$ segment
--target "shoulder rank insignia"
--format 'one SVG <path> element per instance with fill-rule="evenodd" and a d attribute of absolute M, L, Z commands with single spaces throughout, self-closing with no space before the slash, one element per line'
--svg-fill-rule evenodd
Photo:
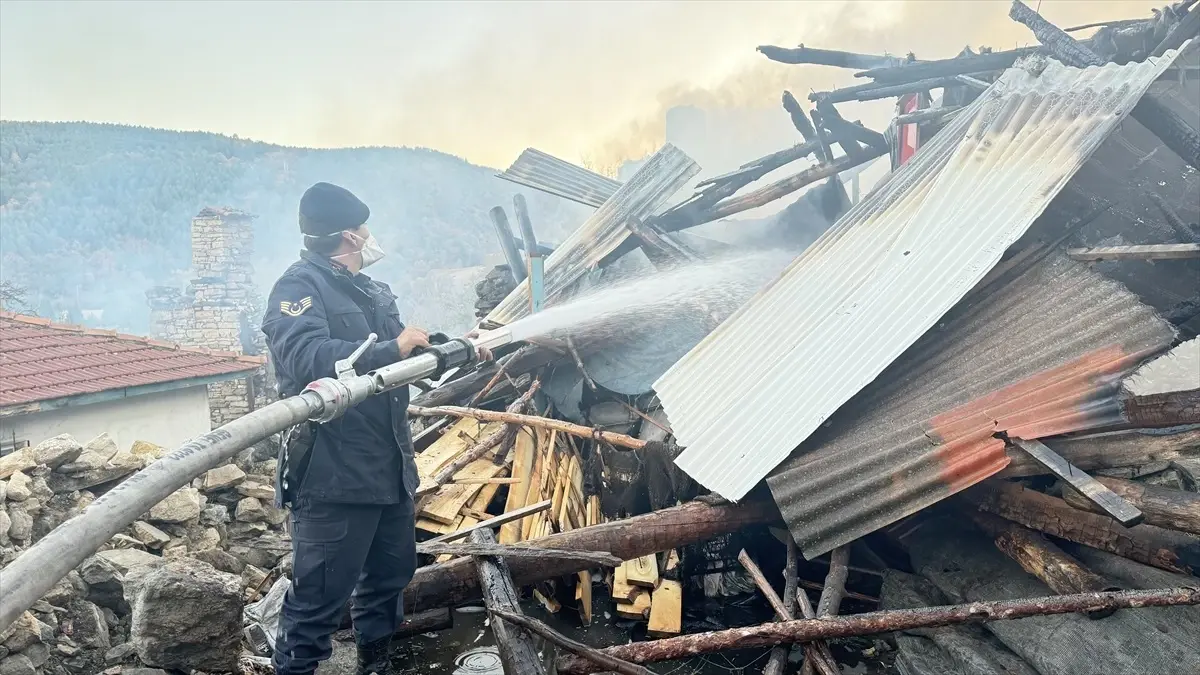
<path fill-rule="evenodd" d="M 312 306 L 312 296 L 303 298 L 299 301 L 294 303 L 287 301 L 281 301 L 280 306 L 280 310 L 283 314 L 294 317 L 300 316 Z"/>

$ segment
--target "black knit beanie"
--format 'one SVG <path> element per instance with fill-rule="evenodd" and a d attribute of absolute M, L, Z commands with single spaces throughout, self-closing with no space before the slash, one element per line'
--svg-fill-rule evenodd
<path fill-rule="evenodd" d="M 324 236 L 359 227 L 366 222 L 370 214 L 369 208 L 349 190 L 329 183 L 321 182 L 315 184 L 304 193 L 299 203 L 299 225 L 302 233 L 312 236 Z"/>

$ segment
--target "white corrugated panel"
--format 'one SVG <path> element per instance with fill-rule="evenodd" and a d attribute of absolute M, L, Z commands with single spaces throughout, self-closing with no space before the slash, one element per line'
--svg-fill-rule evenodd
<path fill-rule="evenodd" d="M 642 220 L 658 213 L 669 199 L 692 177 L 700 171 L 700 167 L 686 154 L 674 146 L 667 144 L 645 162 L 632 178 L 617 189 L 586 222 L 568 236 L 545 261 L 544 276 L 545 299 L 552 305 L 552 300 L 622 244 L 631 235 L 626 225 L 633 217 Z M 530 307 L 529 284 L 525 282 L 518 285 L 485 319 L 501 324 L 507 324 L 529 314 Z"/>
<path fill-rule="evenodd" d="M 999 260 L 1004 251 L 1020 237 L 1176 56 L 1171 54 L 1142 63 L 1075 69 L 1047 59 L 1032 59 L 1008 71 L 913 158 L 848 213 L 769 285 L 654 383 L 680 445 L 687 447 L 675 462 L 700 483 L 728 499 L 740 499 L 844 403 L 865 386 L 963 297 Z"/>
<path fill-rule="evenodd" d="M 1194 338 L 1177 346 L 1167 353 L 1143 366 L 1126 380 L 1124 387 L 1133 395 L 1140 396 L 1168 393 L 1196 389 L 1200 389 L 1200 338 Z"/>

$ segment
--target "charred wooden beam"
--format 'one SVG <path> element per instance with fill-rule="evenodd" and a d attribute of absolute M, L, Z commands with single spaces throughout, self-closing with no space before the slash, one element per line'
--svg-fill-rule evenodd
<path fill-rule="evenodd" d="M 832 104 L 822 104 L 817 106 L 821 116 L 821 123 L 828 129 L 833 132 L 862 143 L 882 152 L 890 152 L 890 148 L 884 135 L 871 129 L 867 128 L 860 123 L 852 123 L 842 118 Z M 844 147 L 849 155 L 849 150 Z"/>
<path fill-rule="evenodd" d="M 1152 55 L 1157 56 L 1163 56 L 1167 50 L 1179 49 L 1186 40 L 1200 36 L 1200 6 L 1194 6 L 1184 18 L 1176 24 L 1159 45 L 1153 50 Z"/>
<path fill-rule="evenodd" d="M 639 241 L 647 256 L 656 266 L 671 267 L 700 260 L 700 256 L 670 234 L 661 230 L 652 223 L 644 223 L 634 217 L 626 225 L 630 231 Z"/>
<path fill-rule="evenodd" d="M 1013 439 L 1014 443 L 1020 447 L 1064 481 L 1076 489 L 1100 510 L 1127 527 L 1141 523 L 1144 517 L 1143 513 L 1127 501 L 1123 499 L 1103 484 L 1073 465 L 1039 441 L 1022 439 Z"/>
<path fill-rule="evenodd" d="M 719 203 L 700 220 L 696 225 L 728 217 L 741 212 L 764 205 L 811 184 L 873 160 L 884 154 L 873 148 L 869 148 L 864 155 L 857 157 L 842 157 L 829 164 L 815 166 L 744 195 L 732 197 Z"/>
<path fill-rule="evenodd" d="M 810 100 L 819 103 L 838 103 L 850 101 L 867 101 L 902 96 L 908 94 L 959 85 L 955 77 L 938 77 L 903 83 L 872 83 L 839 89 L 828 92 L 816 92 L 809 95 Z"/>
<path fill-rule="evenodd" d="M 546 559 L 559 559 L 586 562 L 596 566 L 615 567 L 622 564 L 621 559 L 603 552 L 583 551 L 575 551 L 560 549 L 548 549 L 527 545 L 484 545 L 472 543 L 429 542 L 417 543 L 417 553 L 433 555 L 475 556 L 479 555 L 508 558 L 515 557 L 526 557 Z M 547 509 L 551 503 L 547 500 L 545 504 Z M 497 523 L 488 527 L 496 527 Z"/>
<path fill-rule="evenodd" d="M 1114 478 L 1101 476 L 1094 479 L 1139 508 L 1145 515 L 1145 523 L 1172 530 L 1200 535 L 1200 495 L 1190 492 Z M 1095 512 L 1097 508 L 1078 492 L 1069 488 L 1064 488 L 1062 494 L 1066 503 L 1078 509 Z"/>
<path fill-rule="evenodd" d="M 962 74 L 972 74 L 1002 71 L 1010 67 L 1020 58 L 1037 52 L 1040 48 L 1032 47 L 991 53 L 915 63 L 898 66 L 872 69 L 857 73 L 855 77 L 874 79 L 878 83 L 899 83 L 938 78 L 953 77 Z"/>
<path fill-rule="evenodd" d="M 786 539 L 786 553 L 784 574 L 785 582 L 783 596 L 786 600 L 785 606 L 794 612 L 798 589 L 798 548 L 789 533 Z M 763 675 L 784 675 L 786 668 L 789 653 L 789 649 L 785 647 L 774 647 L 771 653 L 767 665 L 764 669 Z"/>
<path fill-rule="evenodd" d="M 409 406 L 408 413 L 413 416 L 447 416 L 471 418 L 486 422 L 505 422 L 511 425 L 527 426 L 557 431 L 578 437 L 600 440 L 619 447 L 634 450 L 644 449 L 649 442 L 623 434 L 601 430 L 551 418 L 520 414 L 512 411 L 500 412 L 453 406 L 445 406 L 434 408 L 426 408 L 418 406 Z"/>
<path fill-rule="evenodd" d="M 826 163 L 832 160 L 832 151 L 826 139 L 821 135 L 799 103 L 791 93 L 785 90 L 782 96 L 782 105 L 790 117 L 794 126 L 807 142 L 816 144 L 818 149 L 818 160 Z"/>
<path fill-rule="evenodd" d="M 1147 607 L 1158 607 L 1200 604 L 1200 589 L 1190 588 L 1164 589 L 1092 593 L 972 603 L 915 609 L 889 610 L 839 617 L 798 620 L 621 645 L 601 650 L 607 654 L 634 663 L 652 663 L 729 650 L 771 646 L 823 639 L 841 638 L 915 629 L 1072 613 Z M 558 672 L 575 675 L 600 672 L 590 662 L 574 657 L 559 657 Z"/>
<path fill-rule="evenodd" d="M 1119 467 L 1142 466 L 1154 463 L 1163 463 L 1200 454 L 1200 430 L 1191 430 L 1175 434 L 1163 435 L 1151 435 L 1135 431 L 1128 431 L 1075 438 L 1053 439 L 1047 443 L 1059 454 L 1076 466 L 1091 471 Z M 1022 450 L 1009 447 L 1008 452 L 1010 463 L 998 476 L 1002 478 L 1022 477 L 1045 474 L 1050 471 Z"/>
<path fill-rule="evenodd" d="M 844 51 L 807 48 L 802 44 L 796 48 L 789 48 L 765 45 L 757 47 L 757 51 L 773 61 L 793 65 L 805 64 L 830 66 L 851 69 L 866 69 L 895 66 L 907 62 L 905 59 L 884 55 L 871 55 Z"/>
<path fill-rule="evenodd" d="M 604 551 L 626 560 L 707 540 L 720 535 L 776 520 L 780 517 L 774 504 L 768 501 L 753 501 L 735 505 L 710 506 L 700 502 L 694 502 L 636 517 L 592 526 L 531 540 L 530 545 L 546 548 Z M 460 558 L 451 561 L 419 568 L 405 591 L 405 607 L 417 609 L 452 606 L 478 597 L 480 588 L 472 559 Z M 564 576 L 592 567 L 590 563 L 572 561 L 513 558 L 507 563 L 516 585 L 525 586 L 541 580 Z"/>
<path fill-rule="evenodd" d="M 524 628 L 511 623 L 502 621 L 492 623 L 491 628 L 497 644 L 505 672 L 516 673 L 545 674 L 545 668 L 532 637 Z M 505 562 L 501 559 L 477 555 L 474 559 L 485 605 L 492 612 L 506 612 L 512 614 L 520 614 L 520 596 Z M 482 545 L 495 544 L 496 539 L 490 530 L 476 530 L 471 535 L 473 543 Z"/>
<path fill-rule="evenodd" d="M 1158 137 L 1169 148 L 1195 169 L 1200 170 L 1200 132 L 1194 129 L 1181 117 L 1171 109 L 1155 94 L 1148 93 L 1139 101 L 1130 114 L 1139 122 Z M 1054 56 L 1069 65 L 1080 68 L 1103 65 L 1104 61 L 1086 46 L 1080 43 L 1019 0 L 1013 0 L 1009 17 L 1029 27 L 1039 41 L 1049 49 Z"/>
<path fill-rule="evenodd" d="M 438 608 L 430 610 L 406 615 L 393 637 L 399 639 L 453 628 L 453 612 L 448 608 Z M 339 630 L 352 627 L 352 614 L 348 604 L 344 610 L 339 625 Z"/>
<path fill-rule="evenodd" d="M 1194 232 L 1179 216 L 1175 211 L 1157 192 L 1151 191 L 1147 196 L 1153 201 L 1160 211 L 1168 224 L 1182 243 L 1200 243 L 1200 231 Z M 1199 7 L 1196 11 L 1200 11 Z"/>
<path fill-rule="evenodd" d="M 1170 427 L 1194 424 L 1200 424 L 1200 389 L 1129 397 L 1122 400 L 1122 409 L 1127 420 L 1133 427 Z"/>
<path fill-rule="evenodd" d="M 1121 260 L 1137 259 L 1142 260 L 1192 259 L 1200 257 L 1200 244 L 1192 243 L 1180 244 L 1134 245 L 1105 247 L 1075 248 L 1066 250 L 1069 258 L 1082 261 Z"/>
<path fill-rule="evenodd" d="M 519 284 L 526 278 L 525 266 L 516 246 L 505 210 L 502 206 L 495 206 L 488 212 L 497 235 L 499 244 L 508 265 L 510 273 L 514 281 Z"/>
<path fill-rule="evenodd" d="M 1042 534 L 992 514 L 976 511 L 971 514 L 976 524 L 993 538 L 998 549 L 1021 566 L 1024 570 L 1044 583 L 1056 593 L 1065 595 L 1069 594 L 1121 590 L 1087 568 L 1080 562 L 1051 542 Z M 1103 618 L 1112 612 L 1088 615 L 1092 618 Z"/>
<path fill-rule="evenodd" d="M 984 486 L 967 494 L 982 509 L 1040 532 L 1119 555 L 1141 563 L 1184 574 L 1200 571 L 1200 538 L 1144 524 L 1127 529 L 1109 517 L 1074 509 L 1063 500 L 1011 483 L 998 483 Z"/>
<path fill-rule="evenodd" d="M 697 189 L 718 183 L 741 182 L 748 184 L 785 165 L 803 158 L 819 150 L 818 144 L 814 141 L 795 145 L 747 163 L 735 170 L 703 181 L 696 185 Z M 664 227 L 664 231 L 672 231 L 668 228 Z"/>

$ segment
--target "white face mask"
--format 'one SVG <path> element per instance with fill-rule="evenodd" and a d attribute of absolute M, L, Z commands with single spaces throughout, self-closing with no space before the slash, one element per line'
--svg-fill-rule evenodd
<path fill-rule="evenodd" d="M 331 256 L 334 258 L 339 258 L 357 253 L 361 256 L 360 269 L 363 269 L 380 260 L 386 255 L 384 251 L 372 234 L 365 239 L 351 232 L 346 232 L 353 238 L 360 242 L 360 248 L 357 252 Z"/>

